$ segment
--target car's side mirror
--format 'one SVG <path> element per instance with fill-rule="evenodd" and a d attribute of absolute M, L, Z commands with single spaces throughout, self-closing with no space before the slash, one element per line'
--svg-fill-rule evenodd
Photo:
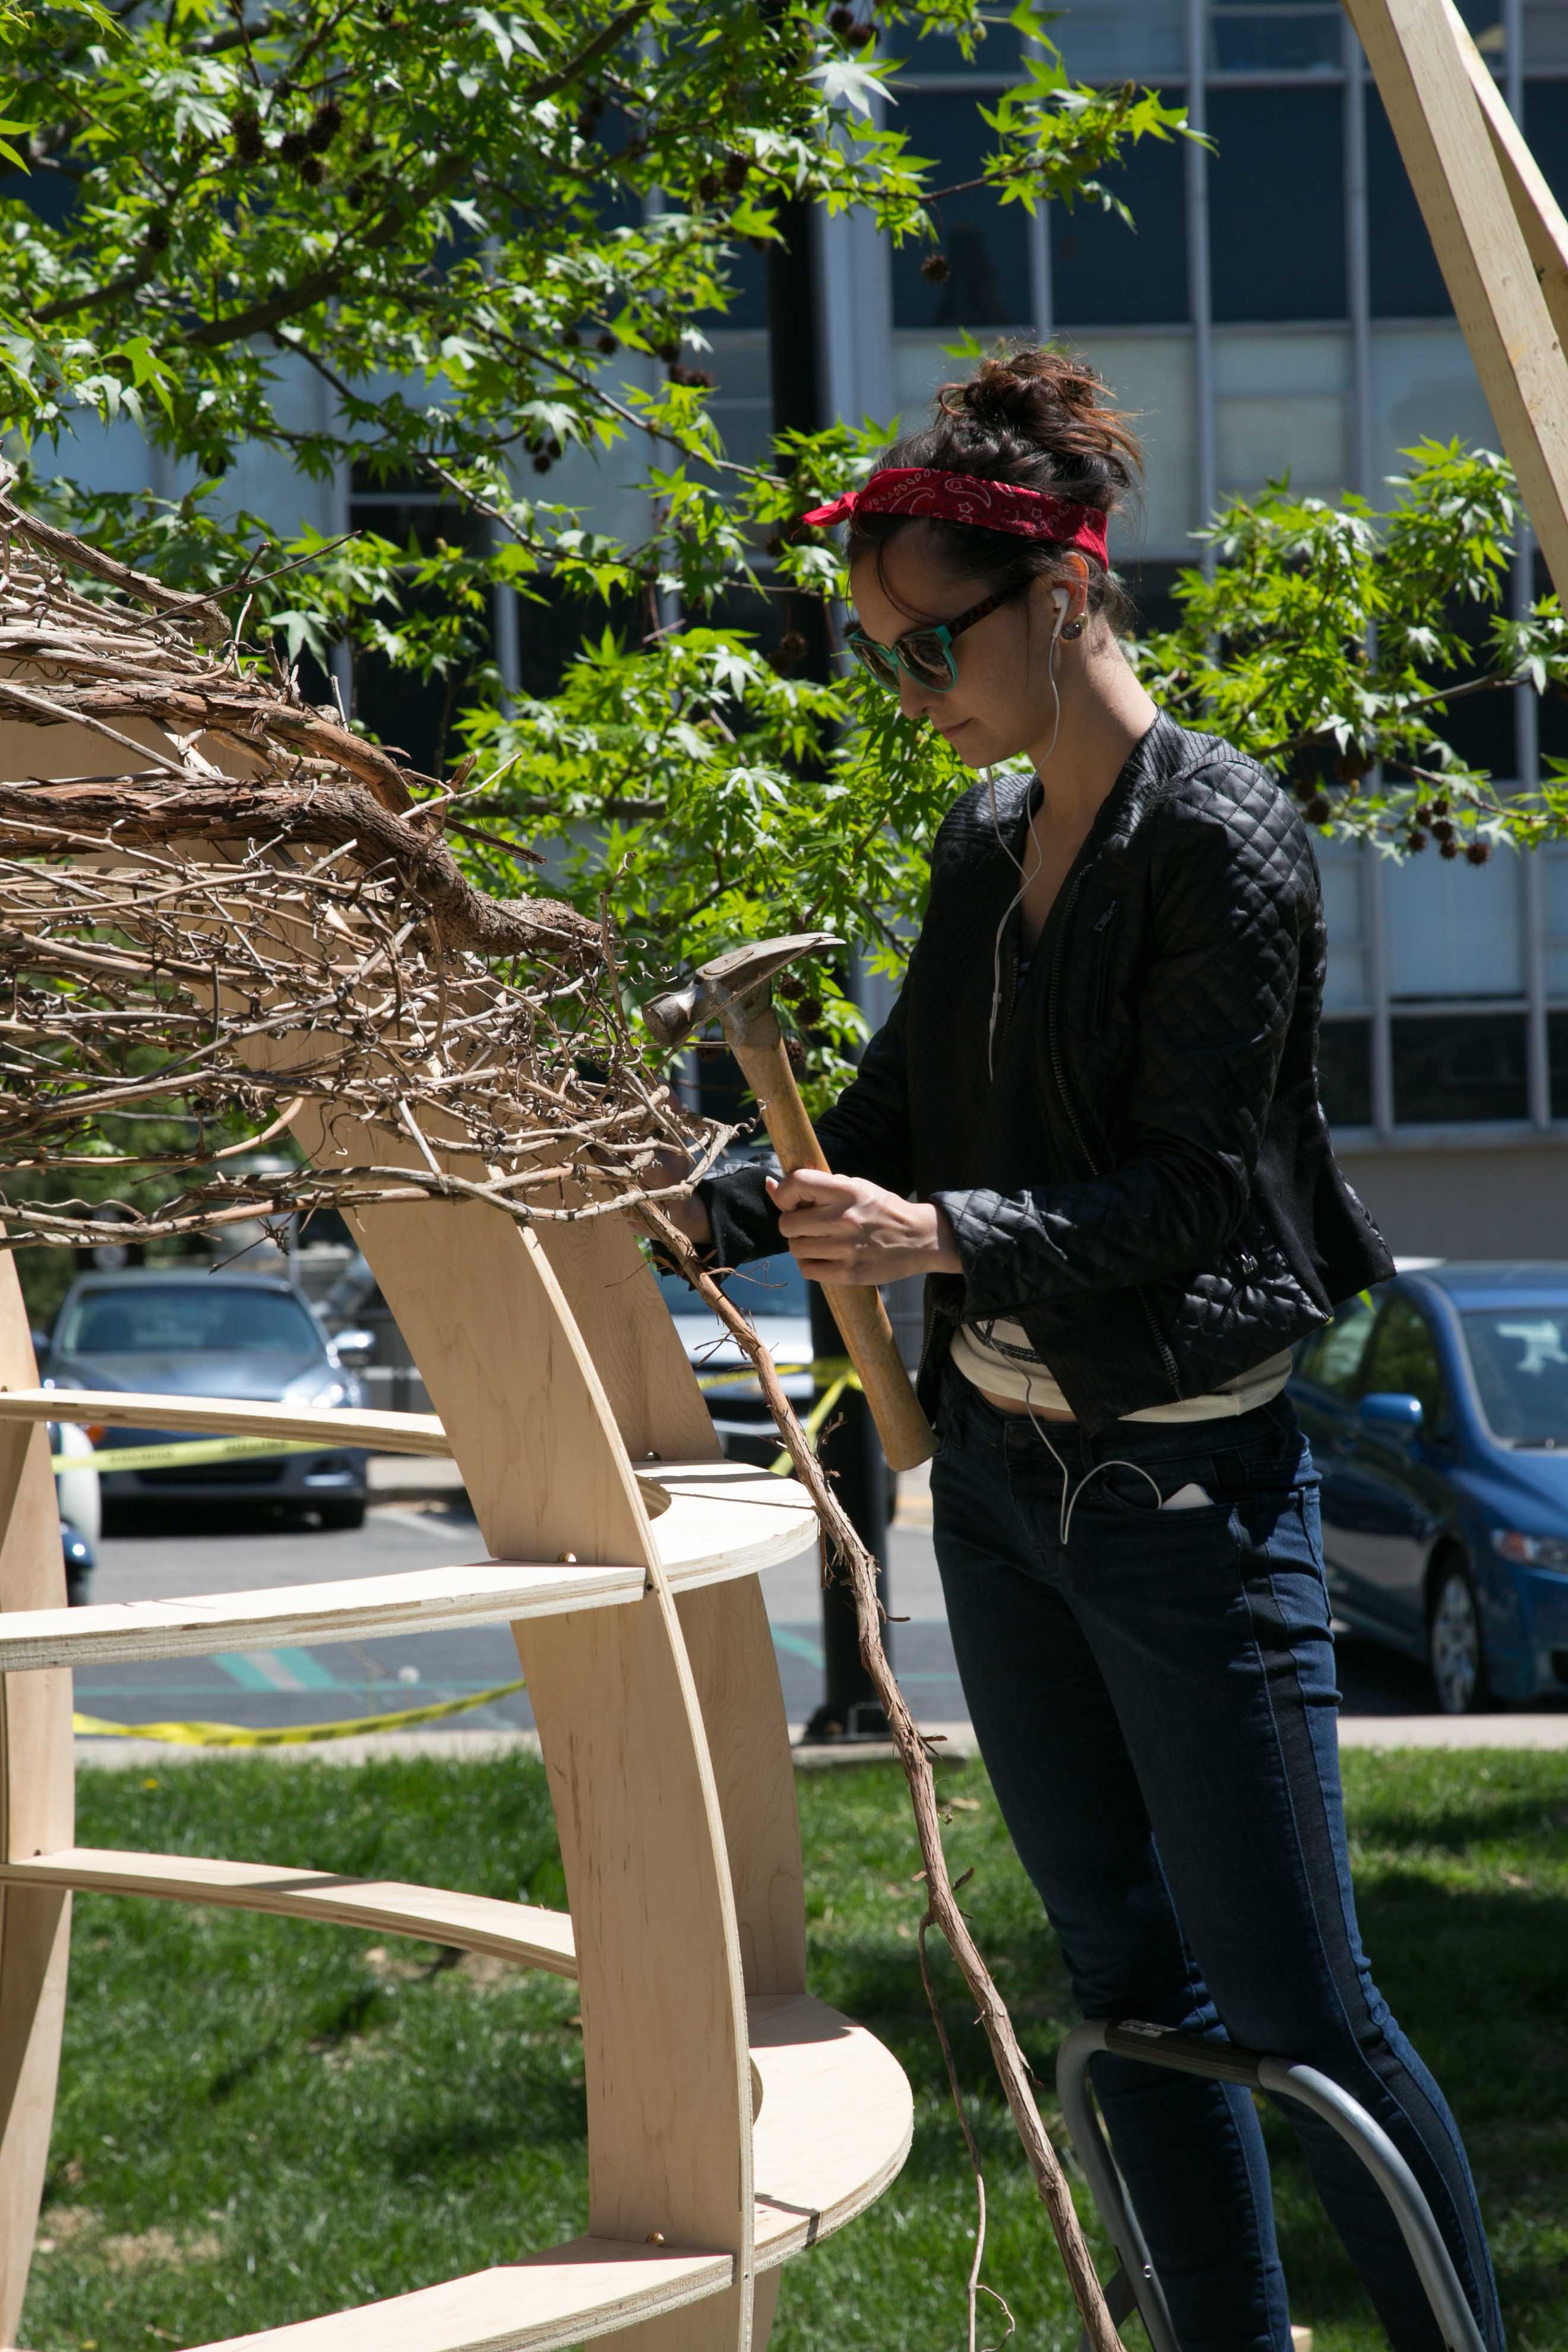
<path fill-rule="evenodd" d="M 1363 1395 L 1358 1404 L 1358 1419 L 1364 1429 L 1380 1435 L 1413 1437 L 1420 1432 L 1424 1418 L 1422 1402 L 1412 1393 L 1378 1391 Z"/>
<path fill-rule="evenodd" d="M 375 1335 L 367 1328 L 349 1328 L 335 1334 L 333 1346 L 340 1363 L 346 1368 L 353 1369 L 367 1362 L 374 1355 L 376 1345 Z"/>

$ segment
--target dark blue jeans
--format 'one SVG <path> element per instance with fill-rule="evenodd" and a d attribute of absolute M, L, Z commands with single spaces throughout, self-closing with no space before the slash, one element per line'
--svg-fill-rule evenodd
<path fill-rule="evenodd" d="M 1079 2008 L 1089 2019 L 1142 2019 L 1313 2064 L 1351 2092 L 1390 2133 L 1427 2195 L 1489 2346 L 1504 2342 L 1489 2258 L 1465 2153 L 1443 2095 L 1375 1989 L 1357 1929 L 1342 1809 L 1332 1644 L 1321 1548 L 1316 1474 L 1289 1402 L 1284 1397 L 1234 1420 L 1194 1424 L 1121 1423 L 1090 1439 L 1075 1423 L 1041 1423 L 1071 1483 L 1030 1420 L 992 1408 L 949 1364 L 943 1371 L 932 1486 L 935 1546 L 959 1670 L 977 1738 L 1010 1833 L 1057 1932 Z M 1287 2308 L 1258 2118 L 1246 2092 L 1099 2055 L 1092 2074 L 1115 2153 L 1163 2282 L 1183 2352 L 1290 2352 Z M 1442 2339 L 1387 2204 L 1358 2159 L 1327 2126 L 1291 2110 L 1318 2190 L 1398 2352 L 1441 2352 Z M 1207 1507 L 1162 1511 L 1156 1502 L 1194 1481 L 1215 1498 Z"/>

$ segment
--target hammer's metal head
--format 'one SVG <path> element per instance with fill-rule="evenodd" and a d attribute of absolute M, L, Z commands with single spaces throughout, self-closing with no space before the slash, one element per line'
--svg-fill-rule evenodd
<path fill-rule="evenodd" d="M 816 932 L 776 937 L 729 950 L 699 967 L 693 980 L 682 988 L 649 1000 L 643 1007 L 644 1024 L 659 1046 L 672 1050 L 695 1026 L 718 1016 L 731 1044 L 750 1043 L 754 1026 L 770 1016 L 771 980 L 779 970 L 801 955 L 842 948 L 843 943 L 836 935 Z"/>

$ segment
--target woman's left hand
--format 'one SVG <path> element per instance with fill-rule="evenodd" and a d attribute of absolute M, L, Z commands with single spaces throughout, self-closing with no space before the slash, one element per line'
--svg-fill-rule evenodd
<path fill-rule="evenodd" d="M 877 1286 L 915 1275 L 963 1271 L 947 1218 L 933 1203 L 909 1201 L 867 1181 L 805 1168 L 781 1180 L 767 1179 L 769 1195 L 779 1213 L 781 1231 L 805 1277 L 833 1286 Z"/>

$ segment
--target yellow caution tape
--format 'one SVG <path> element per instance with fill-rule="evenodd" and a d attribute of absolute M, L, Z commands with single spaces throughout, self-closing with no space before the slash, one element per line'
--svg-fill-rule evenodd
<path fill-rule="evenodd" d="M 83 1471 L 99 1475 L 217 1462 L 245 1457 L 343 1450 L 330 1441 L 240 1435 L 171 1442 L 161 1444 L 105 1447 L 91 1453 L 52 1455 L 50 1467 L 55 1471 Z"/>
<path fill-rule="evenodd" d="M 861 1391 L 862 1383 L 852 1368 L 847 1368 L 828 1386 L 802 1423 L 803 1432 L 813 1450 L 824 1423 L 847 1389 Z M 787 1451 L 782 1449 L 768 1466 L 774 1475 L 792 1475 L 794 1465 Z"/>
<path fill-rule="evenodd" d="M 853 1370 L 847 1357 L 816 1359 L 810 1361 L 788 1362 L 775 1361 L 773 1370 L 782 1376 L 793 1376 L 809 1372 L 819 1384 Z M 756 1381 L 756 1370 L 749 1365 L 739 1369 L 717 1373 L 698 1375 L 698 1386 L 704 1390 L 747 1381 Z"/>
<path fill-rule="evenodd" d="M 525 1687 L 525 1677 L 468 1696 L 416 1708 L 346 1721 L 294 1727 L 252 1728 L 208 1721 L 118 1724 L 82 1714 L 72 1714 L 74 1733 L 149 1738 L 168 1743 L 201 1746 L 260 1747 L 321 1742 L 413 1726 L 483 1706 Z"/>

